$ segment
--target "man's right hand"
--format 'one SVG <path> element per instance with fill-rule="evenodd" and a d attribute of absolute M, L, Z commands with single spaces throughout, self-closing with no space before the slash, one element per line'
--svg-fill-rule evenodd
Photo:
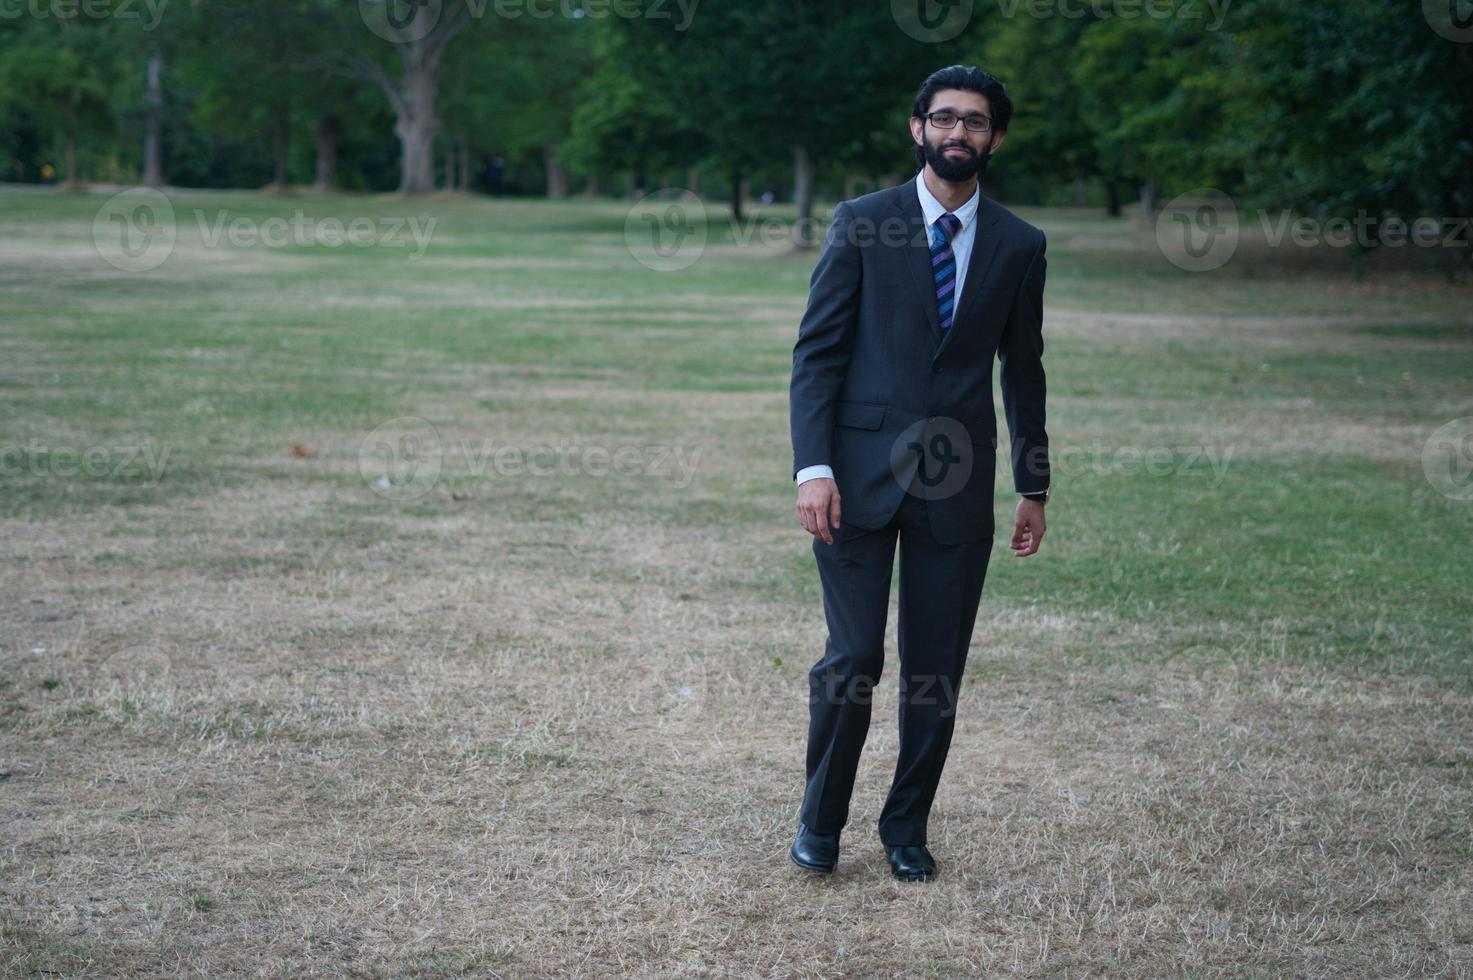
<path fill-rule="evenodd" d="M 799 521 L 809 533 L 822 539 L 828 544 L 833 544 L 832 531 L 840 528 L 840 496 L 834 479 L 817 478 L 804 481 L 798 488 L 797 509 Z"/>

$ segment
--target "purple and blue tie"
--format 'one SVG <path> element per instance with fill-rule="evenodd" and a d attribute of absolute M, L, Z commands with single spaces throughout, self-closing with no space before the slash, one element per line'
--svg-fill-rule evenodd
<path fill-rule="evenodd" d="M 955 309 L 957 265 L 951 242 L 961 227 L 961 222 L 954 214 L 946 213 L 938 218 L 934 226 L 935 236 L 930 248 L 933 275 L 938 306 L 938 321 L 943 339 L 952 324 Z"/>

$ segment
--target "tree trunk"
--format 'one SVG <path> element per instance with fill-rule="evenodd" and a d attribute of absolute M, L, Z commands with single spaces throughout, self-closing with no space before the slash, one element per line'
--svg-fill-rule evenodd
<path fill-rule="evenodd" d="M 598 185 L 598 180 L 597 175 L 589 175 L 586 180 L 584 194 L 589 197 L 595 197 L 599 194 Z"/>
<path fill-rule="evenodd" d="M 67 126 L 65 136 L 65 178 L 61 189 L 68 190 L 76 190 L 79 186 L 77 168 L 77 114 L 75 102 L 69 102 L 67 108 Z"/>
<path fill-rule="evenodd" d="M 440 3 L 411 2 L 412 24 L 397 23 L 399 5 L 393 4 L 386 16 L 390 32 L 381 36 L 390 37 L 403 63 L 403 74 L 395 80 L 378 64 L 359 50 L 345 56 L 357 66 L 357 75 L 373 80 L 385 94 L 396 115 L 394 131 L 401 148 L 401 169 L 400 194 L 420 194 L 432 192 L 435 188 L 434 139 L 438 123 L 435 112 L 438 90 L 438 77 L 444 50 L 450 42 L 474 18 L 473 4 L 456 4 L 441 17 Z M 362 5 L 366 17 L 370 5 Z M 405 39 L 392 37 L 397 33 Z"/>
<path fill-rule="evenodd" d="M 400 46 L 404 69 L 397 109 L 395 132 L 401 143 L 401 194 L 425 194 L 435 190 L 434 159 L 434 138 L 439 124 L 435 114 L 441 48 L 425 38 Z"/>
<path fill-rule="evenodd" d="M 794 243 L 800 248 L 811 248 L 815 243 L 815 237 L 812 233 L 811 225 L 812 217 L 812 191 L 813 165 L 806 147 L 799 145 L 793 147 L 794 179 L 794 199 L 796 214 Z"/>
<path fill-rule="evenodd" d="M 445 151 L 444 190 L 453 192 L 456 188 L 456 170 L 457 154 L 455 148 L 455 140 L 447 137 Z"/>
<path fill-rule="evenodd" d="M 567 195 L 567 174 L 565 169 L 558 161 L 558 146 L 553 143 L 546 143 L 544 147 L 544 158 L 547 175 L 547 197 L 552 200 L 564 199 Z"/>
<path fill-rule="evenodd" d="M 147 187 L 155 188 L 162 187 L 164 183 L 162 164 L 161 132 L 163 105 L 162 83 L 163 57 L 161 52 L 156 51 L 151 55 L 148 65 L 146 103 L 148 107 L 145 125 L 144 164 L 144 182 Z"/>
<path fill-rule="evenodd" d="M 1083 208 L 1088 205 L 1088 184 L 1086 179 L 1082 176 L 1075 177 L 1074 188 L 1074 207 Z"/>
<path fill-rule="evenodd" d="M 289 119 L 285 109 L 278 109 L 275 115 L 275 165 L 274 188 L 277 193 L 286 193 L 288 189 L 287 165 L 290 145 Z"/>
<path fill-rule="evenodd" d="M 1107 214 L 1111 217 L 1120 217 L 1122 208 L 1122 203 L 1117 182 L 1112 178 L 1106 178 L 1105 185 L 1107 200 Z"/>
<path fill-rule="evenodd" d="M 470 151 L 468 138 L 462 138 L 459 147 L 459 172 L 457 190 L 464 192 L 469 192 Z"/>
<path fill-rule="evenodd" d="M 730 175 L 731 186 L 730 193 L 730 204 L 733 220 L 738 223 L 744 221 L 744 198 L 743 194 L 744 184 L 741 173 L 740 168 L 732 168 Z"/>
<path fill-rule="evenodd" d="M 421 114 L 405 113 L 396 123 L 395 132 L 401 143 L 401 181 L 398 191 L 402 194 L 422 194 L 431 192 L 434 188 L 433 161 L 433 140 L 434 120 Z"/>
<path fill-rule="evenodd" d="M 1156 196 L 1156 187 L 1153 179 L 1147 179 L 1141 183 L 1139 189 L 1142 220 L 1147 227 L 1154 227 L 1156 216 L 1155 212 Z"/>
<path fill-rule="evenodd" d="M 315 188 L 320 191 L 328 191 L 333 189 L 336 182 L 337 160 L 337 148 L 339 133 L 339 125 L 337 119 L 331 116 L 324 116 L 318 119 Z"/>

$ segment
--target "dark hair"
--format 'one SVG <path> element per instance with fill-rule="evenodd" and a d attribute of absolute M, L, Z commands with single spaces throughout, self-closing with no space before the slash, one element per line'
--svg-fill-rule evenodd
<path fill-rule="evenodd" d="M 923 82 L 917 94 L 911 117 L 920 117 L 929 111 L 935 96 L 940 90 L 953 89 L 971 91 L 984 96 L 988 101 L 992 115 L 994 132 L 1006 132 L 1013 113 L 1013 105 L 1006 93 L 1003 83 L 987 72 L 974 66 L 953 65 L 934 72 Z M 923 168 L 926 162 L 923 147 L 915 146 L 914 151 L 917 168 Z"/>

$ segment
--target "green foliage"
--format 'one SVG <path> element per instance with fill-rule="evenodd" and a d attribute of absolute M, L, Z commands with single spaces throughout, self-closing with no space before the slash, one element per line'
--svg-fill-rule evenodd
<path fill-rule="evenodd" d="M 1040 199 L 1077 182 L 1117 190 L 1149 185 L 1164 198 L 1204 185 L 1229 193 L 1241 206 L 1290 209 L 1319 216 L 1464 216 L 1473 204 L 1473 47 L 1440 37 L 1415 4 L 1382 0 L 1238 0 L 1223 8 L 1182 0 L 1039 10 L 978 5 L 968 34 L 945 44 L 925 44 L 898 29 L 888 5 L 818 0 L 713 2 L 669 8 L 665 17 L 571 16 L 583 8 L 564 4 L 553 17 L 501 16 L 489 5 L 442 54 L 436 111 L 441 138 L 479 158 L 500 153 L 533 173 L 554 160 L 578 176 L 620 172 L 655 175 L 694 166 L 761 179 L 785 171 L 802 148 L 831 192 L 844 174 L 908 171 L 911 151 L 903 123 L 915 87 L 928 72 L 953 61 L 982 64 L 1007 83 L 1018 109 L 993 175 L 1001 185 Z M 331 117 L 342 127 L 344 184 L 384 186 L 395 164 L 395 117 L 385 97 L 407 54 L 369 31 L 354 5 L 331 0 L 198 0 L 169 6 L 155 26 L 114 18 L 27 16 L 0 22 L 0 164 L 10 178 L 35 179 L 42 161 L 56 165 L 69 141 L 76 145 L 82 179 L 122 179 L 138 171 L 147 59 L 158 51 L 165 57 L 165 141 L 171 177 L 206 185 L 264 182 L 284 130 L 291 177 L 308 177 L 317 121 Z"/>
<path fill-rule="evenodd" d="M 0 109 L 8 118 L 23 112 L 48 136 L 49 156 L 60 157 L 63 140 L 77 140 L 107 132 L 116 126 L 116 109 L 111 97 L 123 68 L 116 22 L 81 18 L 35 18 L 11 23 L 0 46 Z"/>
<path fill-rule="evenodd" d="M 1243 84 L 1239 98 L 1256 108 L 1253 131 L 1261 135 L 1245 169 L 1243 188 L 1256 200 L 1320 214 L 1349 215 L 1360 209 L 1373 213 L 1465 215 L 1473 204 L 1473 105 L 1467 95 L 1473 88 L 1473 46 L 1447 41 L 1429 28 L 1418 4 L 1398 4 L 1374 0 L 1351 0 L 1307 5 L 1281 0 L 1250 0 L 1235 12 L 1234 57 Z"/>
<path fill-rule="evenodd" d="M 444 132 L 467 140 L 476 151 L 539 159 L 547 147 L 561 145 L 571 131 L 574 111 L 589 98 L 591 78 L 596 70 L 594 36 L 596 25 L 583 19 L 554 17 L 544 20 L 521 18 L 501 20 L 450 48 L 442 71 L 439 113 Z"/>
<path fill-rule="evenodd" d="M 903 126 L 910 95 L 932 67 L 938 49 L 900 34 L 886 4 L 857 4 L 823 0 L 752 0 L 748 2 L 703 5 L 684 31 L 673 20 L 636 19 L 619 23 L 628 41 L 612 48 L 610 58 L 618 72 L 630 76 L 658 113 L 677 112 L 685 126 L 700 133 L 711 153 L 724 164 L 746 170 L 788 157 L 797 146 L 806 149 L 821 169 L 884 159 L 889 167 L 908 166 L 909 144 Z"/>
<path fill-rule="evenodd" d="M 1084 18 L 1055 17 L 1042 20 L 1017 17 L 999 19 L 985 35 L 980 64 L 1003 81 L 1015 106 L 1014 118 L 991 173 L 1015 185 L 1020 177 L 1035 183 L 1052 182 L 1060 183 L 1100 176 L 1105 173 L 1086 105 L 1086 89 L 1059 66 L 1072 63 L 1090 21 Z"/>
<path fill-rule="evenodd" d="M 633 49 L 634 38 L 625 32 L 610 29 L 602 31 L 596 40 L 597 69 L 585 96 L 573 113 L 571 137 L 565 149 L 565 158 L 576 171 L 591 173 L 603 169 L 642 174 L 696 165 L 710 152 L 711 146 L 693 114 L 667 89 L 648 86 L 648 81 L 621 67 L 640 58 Z"/>

